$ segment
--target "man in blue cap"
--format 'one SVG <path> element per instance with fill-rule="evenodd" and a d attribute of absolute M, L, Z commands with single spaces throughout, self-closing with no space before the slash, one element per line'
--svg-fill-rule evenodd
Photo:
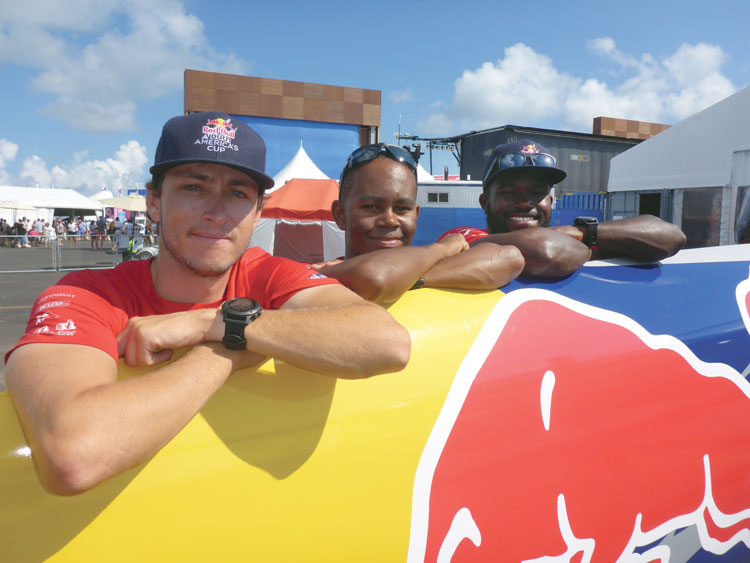
<path fill-rule="evenodd" d="M 334 277 L 366 299 L 381 303 L 394 301 L 411 288 L 430 287 L 485 290 L 497 288 L 506 284 L 520 273 L 524 265 L 520 252 L 515 247 L 506 245 L 483 245 L 471 249 L 461 234 L 449 235 L 439 242 L 424 246 L 412 246 L 420 208 L 417 204 L 417 166 L 408 152 L 400 146 L 378 143 L 359 147 L 349 157 L 341 174 L 338 199 L 332 203 L 332 214 L 337 224 L 345 233 L 345 257 L 341 259 L 310 266 L 330 277 Z"/>
<path fill-rule="evenodd" d="M 484 243 L 492 243 L 517 246 L 525 260 L 524 275 L 550 277 L 561 276 L 573 272 L 590 259 L 623 256 L 645 261 L 661 260 L 676 253 L 685 243 L 686 237 L 678 227 L 651 215 L 644 215 L 601 223 L 590 217 L 577 218 L 574 225 L 545 228 L 537 227 L 549 227 L 553 200 L 551 187 L 566 178 L 566 172 L 556 167 L 556 160 L 544 146 L 528 139 L 495 146 L 485 170 L 480 204 L 486 215 L 487 230 L 470 227 L 457 227 L 441 236 L 460 232 L 472 246 Z"/>
<path fill-rule="evenodd" d="M 265 173 L 265 145 L 255 131 L 224 113 L 210 112 L 176 117 L 166 122 L 158 145 L 147 194 L 148 215 L 160 226 L 160 253 L 153 260 L 125 262 L 113 270 L 71 272 L 39 297 L 32 310 L 26 333 L 17 346 L 6 355 L 6 383 L 15 404 L 44 486 L 58 494 L 75 494 L 149 458 L 167 443 L 200 409 L 233 371 L 259 365 L 270 356 L 309 370 L 340 377 L 363 377 L 402 369 L 409 360 L 410 336 L 384 309 L 367 302 L 337 282 L 292 261 L 275 257 L 248 245 L 260 215 L 264 191 L 274 183 Z M 123 357 L 127 365 L 150 366 L 170 360 L 175 348 L 191 347 L 185 355 L 142 376 L 117 381 L 118 360 Z"/>

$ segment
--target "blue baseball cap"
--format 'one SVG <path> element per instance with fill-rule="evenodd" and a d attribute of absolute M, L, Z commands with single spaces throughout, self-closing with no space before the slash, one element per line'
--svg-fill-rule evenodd
<path fill-rule="evenodd" d="M 556 159 L 545 146 L 528 139 L 523 139 L 515 142 L 498 145 L 493 150 L 483 176 L 483 186 L 486 190 L 490 182 L 501 176 L 508 176 L 520 174 L 528 174 L 543 181 L 551 186 L 560 182 L 567 177 L 567 173 L 556 167 Z"/>
<path fill-rule="evenodd" d="M 274 186 L 274 180 L 265 173 L 265 162 L 266 148 L 263 140 L 258 133 L 245 123 L 238 121 L 233 122 L 228 114 L 216 111 L 189 114 L 171 118 L 164 126 L 155 152 L 154 165 L 149 169 L 152 175 L 162 172 L 177 165 L 195 162 L 215 163 L 232 167 L 245 173 L 257 182 L 261 192 Z"/>

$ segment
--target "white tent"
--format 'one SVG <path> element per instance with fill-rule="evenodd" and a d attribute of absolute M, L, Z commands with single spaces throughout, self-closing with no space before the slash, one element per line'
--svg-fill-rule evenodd
<path fill-rule="evenodd" d="M 261 217 L 251 239 L 250 246 L 258 246 L 270 253 L 298 261 L 311 263 L 338 258 L 344 254 L 344 233 L 335 224 L 330 210 L 332 201 L 338 197 L 338 182 L 334 180 L 310 179 L 293 179 L 283 186 L 270 197 L 263 209 Z"/>
<path fill-rule="evenodd" d="M 61 210 L 80 212 L 90 211 L 92 215 L 96 211 L 102 209 L 102 205 L 72 189 L 40 188 L 34 188 L 10 186 L 0 186 L 0 215 L 7 220 L 11 219 L 10 210 L 3 210 L 2 201 L 14 202 L 27 205 L 36 209 L 29 212 L 26 216 L 33 219 L 40 218 L 46 221 L 51 221 L 56 209 Z"/>
<path fill-rule="evenodd" d="M 688 118 L 670 128 L 614 157 L 611 161 L 608 188 L 609 192 L 632 190 L 690 188 L 728 186 L 732 180 L 734 152 L 750 150 L 750 86 Z"/>
<path fill-rule="evenodd" d="M 421 164 L 417 164 L 417 178 L 418 184 L 428 183 L 435 182 L 434 178 Z"/>
<path fill-rule="evenodd" d="M 274 187 L 266 192 L 271 193 L 280 188 L 290 180 L 298 178 L 307 179 L 330 179 L 317 166 L 307 154 L 300 141 L 300 148 L 288 164 L 273 177 L 274 183 Z"/>
<path fill-rule="evenodd" d="M 115 197 L 113 193 L 109 190 L 105 188 L 104 188 L 90 197 L 94 200 L 99 201 L 103 199 L 111 198 Z"/>
<path fill-rule="evenodd" d="M 662 202 L 672 203 L 666 216 L 686 232 L 690 245 L 729 244 L 740 240 L 750 217 L 750 91 L 747 87 L 611 159 L 608 188 L 612 205 L 618 205 L 617 192 L 639 192 L 629 198 L 634 202 L 646 192 L 663 192 Z M 625 193 L 619 199 L 625 202 Z"/>

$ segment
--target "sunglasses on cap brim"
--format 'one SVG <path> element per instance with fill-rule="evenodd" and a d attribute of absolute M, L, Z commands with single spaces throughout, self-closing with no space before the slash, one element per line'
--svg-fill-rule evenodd
<path fill-rule="evenodd" d="M 381 143 L 360 147 L 351 153 L 341 174 L 340 181 L 340 185 L 346 173 L 356 168 L 374 160 L 381 155 L 403 164 L 417 177 L 417 167 L 410 153 L 400 146 Z"/>
<path fill-rule="evenodd" d="M 484 176 L 483 183 L 486 183 L 489 178 L 501 171 L 513 168 L 527 166 L 556 168 L 556 160 L 552 155 L 540 153 L 534 154 L 512 153 L 505 153 L 496 156 Z"/>

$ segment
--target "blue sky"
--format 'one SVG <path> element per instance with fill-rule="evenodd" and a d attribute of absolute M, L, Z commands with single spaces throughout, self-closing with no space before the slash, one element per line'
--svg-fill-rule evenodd
<path fill-rule="evenodd" d="M 742 1 L 688 2 L 508 2 L 502 1 L 366 3 L 358 2 L 212 2 L 201 0 L 29 0 L 3 3 L 0 12 L 0 185 L 71 187 L 89 195 L 106 183 L 111 190 L 143 184 L 164 120 L 183 111 L 183 70 L 188 68 L 382 90 L 381 140 L 392 142 L 401 117 L 401 131 L 424 136 L 448 136 L 508 124 L 591 132 L 592 118 L 601 115 L 673 124 L 750 84 L 750 68 L 747 38 L 750 3 Z M 456 162 L 446 154 L 435 158 L 436 174 L 445 162 L 457 174 Z"/>

